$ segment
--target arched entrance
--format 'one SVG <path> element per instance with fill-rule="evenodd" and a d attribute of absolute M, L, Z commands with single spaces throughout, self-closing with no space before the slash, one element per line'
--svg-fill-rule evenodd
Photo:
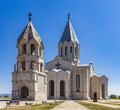
<path fill-rule="evenodd" d="M 97 102 L 97 94 L 98 93 L 94 92 L 93 97 L 93 101 L 96 102 Z"/>
<path fill-rule="evenodd" d="M 65 82 L 62 80 L 60 83 L 60 95 L 61 97 L 65 97 Z"/>
<path fill-rule="evenodd" d="M 27 97 L 29 94 L 28 88 L 26 87 L 22 87 L 21 90 L 21 98 L 27 98 Z"/>
<path fill-rule="evenodd" d="M 50 96 L 54 97 L 54 82 L 55 81 L 51 80 L 49 82 L 49 96 L 52 97 Z"/>
<path fill-rule="evenodd" d="M 104 100 L 105 96 L 105 86 L 106 85 L 102 84 L 102 97 Z"/>

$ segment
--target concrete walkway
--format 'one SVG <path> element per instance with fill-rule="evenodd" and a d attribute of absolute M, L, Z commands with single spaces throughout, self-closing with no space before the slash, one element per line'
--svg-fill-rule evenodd
<path fill-rule="evenodd" d="M 89 109 L 71 100 L 66 100 L 66 101 L 57 106 L 50 110 L 89 110 Z"/>

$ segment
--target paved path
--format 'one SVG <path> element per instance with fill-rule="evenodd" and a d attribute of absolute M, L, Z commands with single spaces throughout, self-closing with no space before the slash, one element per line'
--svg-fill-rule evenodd
<path fill-rule="evenodd" d="M 0 101 L 0 109 L 5 108 L 6 104 L 6 101 Z"/>
<path fill-rule="evenodd" d="M 66 101 L 57 106 L 50 110 L 89 110 L 89 109 L 71 100 L 66 100 Z"/>

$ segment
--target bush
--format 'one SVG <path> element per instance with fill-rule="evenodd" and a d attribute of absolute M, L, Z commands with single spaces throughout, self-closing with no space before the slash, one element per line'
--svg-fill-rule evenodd
<path fill-rule="evenodd" d="M 8 98 L 10 96 L 5 95 L 7 96 L 4 96 L 4 98 Z"/>
<path fill-rule="evenodd" d="M 118 96 L 118 99 L 120 99 L 120 96 Z"/>
<path fill-rule="evenodd" d="M 117 99 L 117 95 L 113 94 L 111 94 L 110 97 L 110 99 Z"/>

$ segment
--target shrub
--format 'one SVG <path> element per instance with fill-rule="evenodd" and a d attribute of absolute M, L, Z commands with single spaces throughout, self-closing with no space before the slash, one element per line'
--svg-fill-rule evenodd
<path fill-rule="evenodd" d="M 111 94 L 110 97 L 110 99 L 117 99 L 117 95 L 113 94 Z"/>
<path fill-rule="evenodd" d="M 118 96 L 118 99 L 120 99 L 120 96 Z"/>
<path fill-rule="evenodd" d="M 8 98 L 10 96 L 5 95 L 7 96 L 4 96 L 4 98 Z"/>

